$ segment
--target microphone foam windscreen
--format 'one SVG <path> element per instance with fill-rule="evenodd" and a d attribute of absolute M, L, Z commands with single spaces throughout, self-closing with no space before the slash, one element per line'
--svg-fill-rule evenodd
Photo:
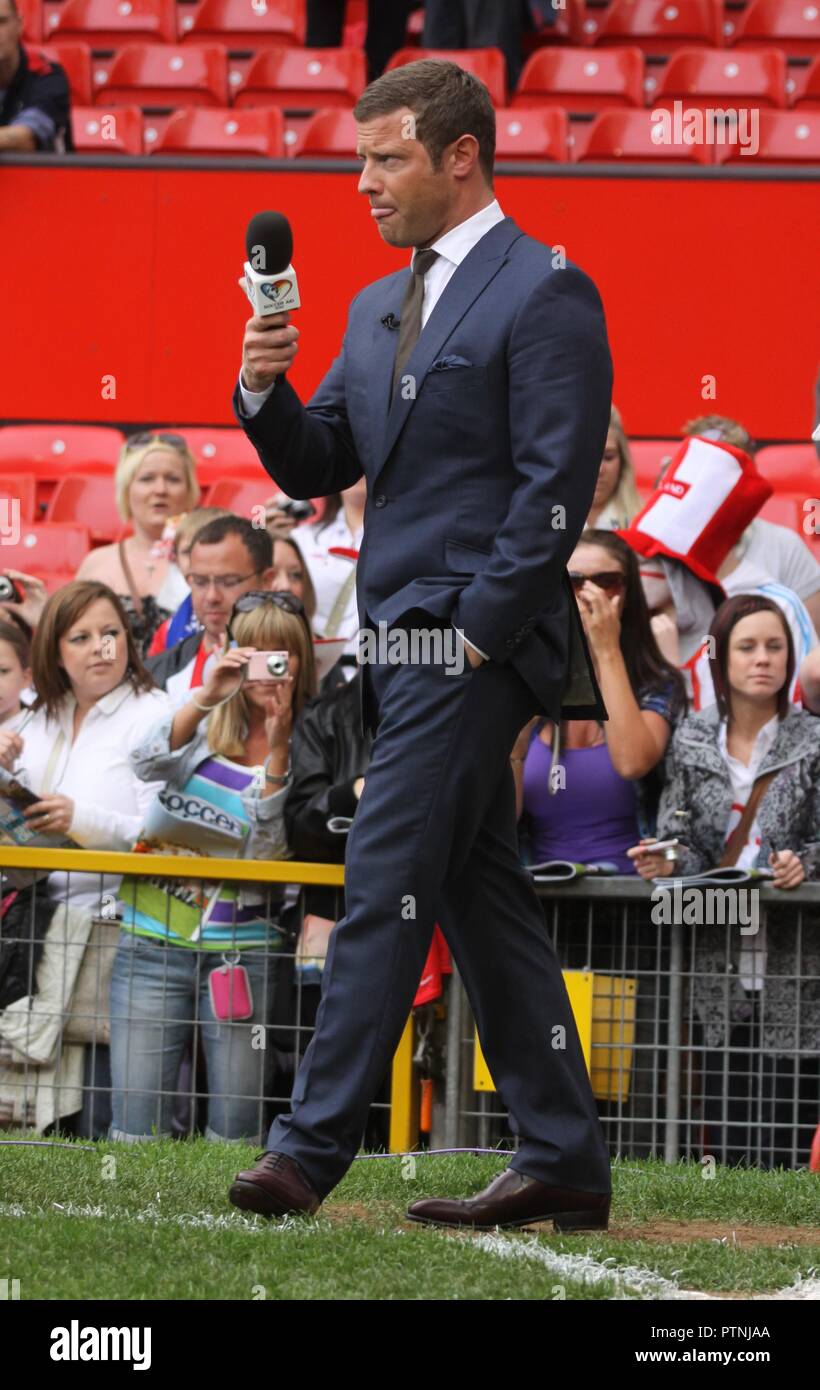
<path fill-rule="evenodd" d="M 246 235 L 246 257 L 253 267 L 260 272 L 276 274 L 284 270 L 291 262 L 293 250 L 293 240 L 292 231 L 288 220 L 283 214 L 273 211 L 263 211 L 253 216 L 249 222 Z"/>

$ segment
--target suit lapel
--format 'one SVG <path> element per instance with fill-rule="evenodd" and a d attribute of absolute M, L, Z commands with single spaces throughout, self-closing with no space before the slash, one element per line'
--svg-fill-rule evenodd
<path fill-rule="evenodd" d="M 523 234 L 510 217 L 495 225 L 477 242 L 454 272 L 432 311 L 404 368 L 403 376 L 414 377 L 417 392 L 428 369 L 464 315 L 504 264 L 510 245 Z M 409 268 L 390 283 L 374 327 L 371 352 L 373 391 L 372 402 L 375 469 L 373 483 L 386 461 L 414 403 L 415 397 L 404 399 L 400 383 L 391 404 L 390 390 L 398 343 L 398 333 L 386 329 L 379 319 L 390 311 L 398 316 L 410 275 Z"/>

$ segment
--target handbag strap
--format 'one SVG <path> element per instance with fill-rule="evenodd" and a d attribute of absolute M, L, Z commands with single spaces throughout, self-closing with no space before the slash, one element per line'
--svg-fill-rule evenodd
<path fill-rule="evenodd" d="M 772 771 L 756 778 L 748 800 L 743 810 L 739 821 L 726 843 L 723 855 L 719 863 L 719 867 L 734 866 L 748 838 L 757 808 L 768 787 L 776 775 L 776 771 Z"/>
<path fill-rule="evenodd" d="M 347 609 L 348 603 L 356 581 L 356 564 L 354 563 L 339 590 L 324 628 L 323 636 L 327 639 L 337 636 L 338 627 Z"/>
<path fill-rule="evenodd" d="M 143 602 L 141 597 L 138 593 L 132 572 L 126 558 L 124 540 L 120 540 L 118 544 L 118 552 L 121 564 L 131 598 L 139 618 L 141 619 L 143 615 Z"/>
<path fill-rule="evenodd" d="M 40 796 L 48 796 L 52 790 L 52 782 L 59 757 L 65 743 L 65 733 L 60 729 L 51 750 L 41 783 Z"/>

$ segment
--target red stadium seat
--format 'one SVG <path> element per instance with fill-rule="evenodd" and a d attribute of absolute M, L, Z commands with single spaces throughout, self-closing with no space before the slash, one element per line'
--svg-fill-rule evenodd
<path fill-rule="evenodd" d="M 637 45 L 647 54 L 667 54 L 682 46 L 702 45 L 719 48 L 723 43 L 722 26 L 723 0 L 612 0 L 593 33 L 588 29 L 592 43 Z"/>
<path fill-rule="evenodd" d="M 659 121 L 653 121 L 649 111 L 620 111 L 615 109 L 603 112 L 596 117 L 587 131 L 576 131 L 578 161 L 614 162 L 638 162 L 653 160 L 707 164 L 713 163 L 713 147 L 708 144 L 663 143 L 661 139 L 662 127 Z"/>
<path fill-rule="evenodd" d="M 496 48 L 446 50 L 414 48 L 402 48 L 392 55 L 387 65 L 388 70 L 425 58 L 450 60 L 470 72 L 486 85 L 495 106 L 502 107 L 506 105 L 506 63 L 501 50 Z"/>
<path fill-rule="evenodd" d="M 511 107 L 515 109 L 553 104 L 570 112 L 595 113 L 608 107 L 643 107 L 644 60 L 640 49 L 621 48 L 590 53 L 587 49 L 567 48 L 543 48 L 532 55 L 525 64 Z"/>
<path fill-rule="evenodd" d="M 99 473 L 75 473 L 62 478 L 57 484 L 47 508 L 45 520 L 49 523 L 73 523 L 88 526 L 93 543 L 110 542 L 117 537 L 123 526 L 123 520 L 117 509 L 114 482 L 112 476 Z"/>
<path fill-rule="evenodd" d="M 336 157 L 355 158 L 358 137 L 356 124 L 351 111 L 333 108 L 317 112 L 310 118 L 301 133 L 295 152 L 297 156 Z"/>
<path fill-rule="evenodd" d="M 802 526 L 805 514 L 803 510 L 803 498 L 787 494 L 775 494 L 764 503 L 758 515 L 761 519 L 786 528 L 802 536 L 803 532 Z"/>
<path fill-rule="evenodd" d="M 39 522 L 23 527 L 15 545 L 4 539 L 2 550 L 3 569 L 12 569 L 35 575 L 43 580 L 49 593 L 73 579 L 79 566 L 92 547 L 89 531 L 85 526 Z"/>
<path fill-rule="evenodd" d="M 740 143 L 726 145 L 718 149 L 718 162 L 747 162 L 751 160 L 782 164 L 820 164 L 820 112 L 796 111 L 777 112 L 764 110 L 759 112 L 759 147 L 751 154 L 747 153 Z"/>
<path fill-rule="evenodd" d="M 820 110 L 820 56 L 794 78 L 794 87 L 792 99 L 792 104 L 795 109 L 808 110 Z"/>
<path fill-rule="evenodd" d="M 100 106 L 78 106 L 72 108 L 72 133 L 77 152 L 117 153 L 129 155 L 143 154 L 142 117 L 139 107 L 114 107 L 108 110 Z"/>
<path fill-rule="evenodd" d="M 213 484 L 208 494 L 208 505 L 227 509 L 241 516 L 250 518 L 255 507 L 263 507 L 268 498 L 280 490 L 270 477 L 264 476 L 256 479 L 240 478 L 225 478 Z"/>
<path fill-rule="evenodd" d="M 741 47 L 780 47 L 788 57 L 813 57 L 820 52 L 820 6 L 816 0 L 752 0 L 735 21 L 727 18 L 727 42 Z"/>
<path fill-rule="evenodd" d="M 687 106 L 697 105 L 721 108 L 738 101 L 760 107 L 784 108 L 786 104 L 786 62 L 783 53 L 776 49 L 748 52 L 707 51 L 700 49 L 684 49 L 672 55 L 664 69 L 652 99 L 652 108 L 670 108 L 674 100 L 685 100 Z"/>
<path fill-rule="evenodd" d="M 313 111 L 338 106 L 349 108 L 354 104 L 366 85 L 366 66 L 364 52 L 351 49 L 305 49 L 279 48 L 258 54 L 250 65 L 234 98 L 235 107 L 256 107 L 274 104 L 282 108 Z"/>
<path fill-rule="evenodd" d="M 496 111 L 496 160 L 538 160 L 563 161 L 568 158 L 567 147 L 568 125 L 566 112 L 555 107 L 545 109 L 501 109 Z"/>
<path fill-rule="evenodd" d="M 0 511 L 4 527 L 15 522 L 30 523 L 38 519 L 39 512 L 36 496 L 37 478 L 31 473 L 15 472 L 0 476 L 0 504 L 13 504 L 12 514 Z M 5 545 L 5 536 L 0 532 L 0 545 Z M 0 560 L 3 554 L 0 550 Z"/>
<path fill-rule="evenodd" d="M 50 16 L 49 39 L 61 41 L 66 38 L 81 39 L 95 49 L 112 49 L 130 40 L 175 42 L 176 36 L 176 14 L 174 0 L 66 0 L 61 9 Z"/>
<path fill-rule="evenodd" d="M 812 443 L 768 446 L 759 450 L 754 460 L 759 470 L 779 491 L 804 496 L 820 496 L 820 461 Z"/>
<path fill-rule="evenodd" d="M 171 117 L 157 141 L 150 148 L 150 153 L 180 153 L 216 156 L 236 154 L 274 158 L 284 158 L 284 123 L 281 111 L 276 106 L 251 110 L 238 111 L 232 108 L 195 108 L 176 111 Z"/>
<path fill-rule="evenodd" d="M 4 473 L 11 471 L 33 472 L 40 479 L 55 480 L 72 471 L 84 471 L 97 467 L 113 472 L 125 437 L 120 430 L 106 426 L 66 425 L 8 425 L 0 428 L 0 469 Z"/>
<path fill-rule="evenodd" d="M 229 51 L 255 51 L 266 45 L 300 45 L 304 43 L 305 31 L 304 0 L 267 0 L 257 8 L 250 0 L 204 0 L 189 14 L 187 5 L 179 16 L 179 39 L 203 42 L 221 42 Z"/>
<path fill-rule="evenodd" d="M 227 106 L 227 61 L 224 48 L 216 46 L 134 45 L 126 47 L 117 54 L 108 67 L 104 68 L 105 82 L 100 82 L 95 95 L 95 103 L 107 105 L 138 105 L 143 108 L 171 108 L 179 106 Z"/>
<path fill-rule="evenodd" d="M 637 485 L 642 492 L 647 493 L 653 489 L 667 463 L 680 446 L 680 439 L 630 439 L 629 444 Z"/>
<path fill-rule="evenodd" d="M 233 427 L 205 427 L 171 426 L 166 432 L 179 434 L 184 437 L 197 462 L 197 476 L 200 484 L 216 482 L 229 474 L 234 477 L 258 478 L 262 466 L 255 448 L 243 430 Z"/>
<path fill-rule="evenodd" d="M 40 44 L 40 51 L 51 61 L 59 63 L 63 68 L 68 79 L 72 103 L 80 105 L 89 105 L 92 99 L 91 66 L 91 51 L 88 45 L 83 43 L 70 43 L 52 44 Z"/>
<path fill-rule="evenodd" d="M 42 9 L 39 0 L 18 0 L 17 8 L 23 21 L 22 41 L 26 44 L 39 44 L 43 37 Z"/>

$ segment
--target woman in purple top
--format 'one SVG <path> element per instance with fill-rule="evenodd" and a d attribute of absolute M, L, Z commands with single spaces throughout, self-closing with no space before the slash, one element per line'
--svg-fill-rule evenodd
<path fill-rule="evenodd" d="M 593 720 L 565 721 L 561 726 L 558 748 L 553 756 L 551 722 L 537 717 L 522 730 L 510 755 L 516 784 L 516 811 L 530 835 L 532 863 L 550 859 L 565 859 L 584 864 L 606 863 L 622 874 L 635 874 L 634 862 L 626 856 L 637 828 L 652 824 L 660 786 L 651 777 L 662 762 L 675 722 L 685 710 L 685 692 L 680 672 L 663 658 L 654 637 L 640 581 L 637 558 L 625 542 L 611 531 L 585 530 L 568 565 L 608 718 L 605 723 Z"/>

